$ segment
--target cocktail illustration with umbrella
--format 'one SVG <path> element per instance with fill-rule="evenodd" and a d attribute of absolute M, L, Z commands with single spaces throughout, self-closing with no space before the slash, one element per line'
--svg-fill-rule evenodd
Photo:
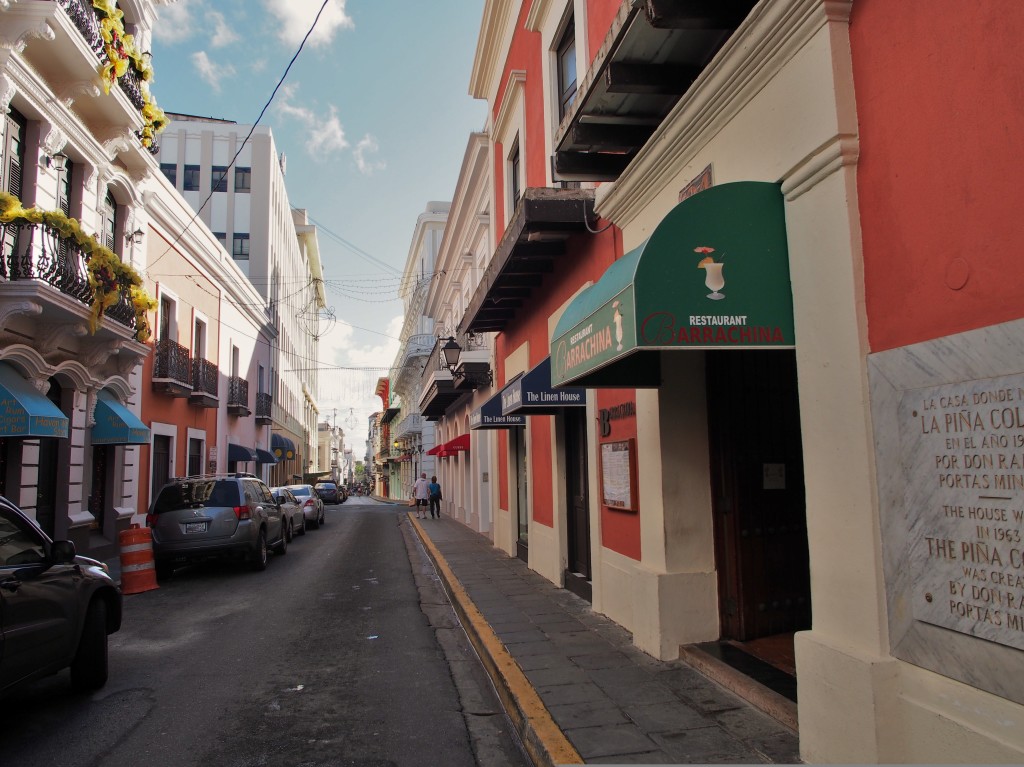
<path fill-rule="evenodd" d="M 699 246 L 693 251 L 706 256 L 698 263 L 698 267 L 706 271 L 705 284 L 712 292 L 706 296 L 712 300 L 720 300 L 726 297 L 720 292 L 725 284 L 723 272 L 724 263 L 720 261 L 716 262 L 711 254 L 715 252 L 714 248 L 706 246 Z"/>

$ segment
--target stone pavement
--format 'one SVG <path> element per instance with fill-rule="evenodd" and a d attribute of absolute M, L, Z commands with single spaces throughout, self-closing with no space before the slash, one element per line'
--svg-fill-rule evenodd
<path fill-rule="evenodd" d="M 609 619 L 593 612 L 588 602 L 556 586 L 528 568 L 525 563 L 494 548 L 489 540 L 450 518 L 420 520 L 402 510 L 422 540 L 466 628 L 536 763 L 541 764 L 583 763 L 588 764 L 799 763 L 798 737 L 794 732 L 681 661 L 659 661 L 633 646 L 630 633 Z"/>

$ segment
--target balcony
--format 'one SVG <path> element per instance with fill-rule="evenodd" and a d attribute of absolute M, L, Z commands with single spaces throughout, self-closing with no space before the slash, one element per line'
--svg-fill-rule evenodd
<path fill-rule="evenodd" d="M 456 389 L 453 374 L 444 364 L 440 349 L 445 339 L 437 339 L 421 377 L 421 396 L 418 404 L 421 415 L 428 421 L 435 421 L 440 419 L 454 402 L 463 396 L 463 392 Z"/>
<path fill-rule="evenodd" d="M 75 241 L 60 236 L 57 230 L 46 224 L 14 223 L 0 226 L 0 285 L 7 282 L 12 288 L 0 288 L 5 293 L 46 292 L 50 289 L 31 291 L 32 286 L 49 285 L 69 300 L 49 300 L 55 313 L 47 315 L 49 320 L 61 312 L 68 321 L 82 321 L 89 317 L 94 295 L 88 279 L 88 266 L 90 258 Z M 105 310 L 104 315 L 130 331 L 133 336 L 138 332 L 136 314 L 131 300 L 130 283 L 122 279 L 119 284 L 119 294 L 117 302 Z"/>
<path fill-rule="evenodd" d="M 163 339 L 157 342 L 152 382 L 153 390 L 174 397 L 186 397 L 192 394 L 192 372 L 191 357 L 189 349 L 170 339 Z"/>
<path fill-rule="evenodd" d="M 238 377 L 231 377 L 229 380 L 229 387 L 227 409 L 229 414 L 240 417 L 248 417 L 252 412 L 248 406 L 248 380 Z"/>
<path fill-rule="evenodd" d="M 190 404 L 205 408 L 215 408 L 219 406 L 218 389 L 218 381 L 219 373 L 218 366 L 207 360 L 198 357 L 192 363 L 193 384 L 192 391 L 189 396 Z"/>
<path fill-rule="evenodd" d="M 418 413 L 411 413 L 401 420 L 393 430 L 393 438 L 397 440 L 422 432 L 422 416 Z"/>
<path fill-rule="evenodd" d="M 75 111 L 93 132 L 105 139 L 129 130 L 137 136 L 146 124 L 142 112 L 145 102 L 138 74 L 132 65 L 118 81 L 118 85 L 106 93 L 98 86 L 97 71 L 109 61 L 101 35 L 99 17 L 90 0 L 39 0 L 35 2 L 0 3 L 4 8 L 5 38 L 9 40 L 28 40 L 20 55 L 45 81 L 58 100 L 73 102 Z M 36 31 L 45 28 L 49 33 L 45 36 L 36 35 Z M 141 141 L 137 147 L 142 152 Z"/>
<path fill-rule="evenodd" d="M 484 386 L 489 386 L 493 384 L 493 377 L 491 369 L 491 352 L 488 344 L 483 336 L 470 333 L 465 333 L 456 339 L 461 349 L 454 372 L 454 386 L 457 391 L 468 392 Z"/>
<path fill-rule="evenodd" d="M 255 420 L 257 426 L 267 426 L 272 424 L 272 394 L 261 392 L 256 394 L 256 401 Z"/>

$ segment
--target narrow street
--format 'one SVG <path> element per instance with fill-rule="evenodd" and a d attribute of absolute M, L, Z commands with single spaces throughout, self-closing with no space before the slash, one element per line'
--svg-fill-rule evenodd
<path fill-rule="evenodd" d="M 108 686 L 90 697 L 73 694 L 66 672 L 28 687 L 1 702 L 0 752 L 5 763 L 61 765 L 226 765 L 508 765 L 525 764 L 504 715 L 415 538 L 396 507 L 353 496 L 345 505 L 327 507 L 327 525 L 294 539 L 285 556 L 274 556 L 266 572 L 256 574 L 243 565 L 221 564 L 183 568 L 157 590 L 126 598 L 123 630 L 111 637 Z"/>

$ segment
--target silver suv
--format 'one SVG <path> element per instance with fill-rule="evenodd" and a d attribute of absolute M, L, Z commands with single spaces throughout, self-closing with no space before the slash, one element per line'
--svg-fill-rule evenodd
<path fill-rule="evenodd" d="M 149 510 L 146 521 L 152 532 L 154 558 L 158 577 L 169 577 L 177 565 L 208 559 L 225 557 L 247 559 L 255 570 L 265 570 L 268 559 L 268 548 L 285 555 L 288 546 L 287 528 L 283 521 L 282 511 L 267 485 L 253 475 L 237 473 L 228 475 L 207 475 L 173 479 L 159 491 Z"/>

